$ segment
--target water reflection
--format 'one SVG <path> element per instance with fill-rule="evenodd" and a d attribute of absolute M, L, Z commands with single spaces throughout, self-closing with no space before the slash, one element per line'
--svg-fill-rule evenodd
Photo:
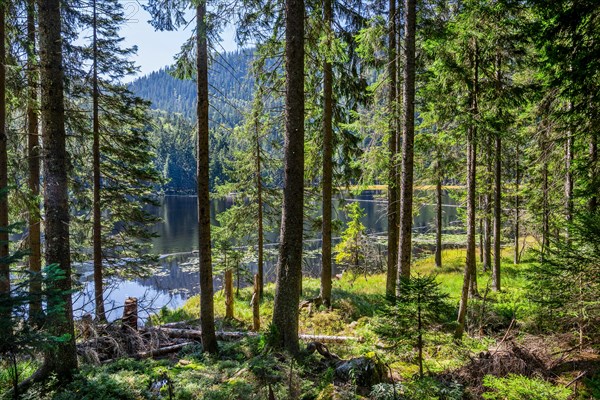
<path fill-rule="evenodd" d="M 197 219 L 197 201 L 195 196 L 164 196 L 160 205 L 153 212 L 163 220 L 152 228 L 159 236 L 153 240 L 153 252 L 161 256 L 159 265 L 150 277 L 127 280 L 112 278 L 107 281 L 106 300 L 109 319 L 112 320 L 120 317 L 122 313 L 121 307 L 127 297 L 139 297 L 142 307 L 141 314 L 152 312 L 163 306 L 174 307 L 180 306 L 191 296 L 199 292 L 199 282 L 197 254 L 192 253 L 197 247 L 198 240 Z M 333 216 L 343 222 L 344 226 L 348 219 L 343 209 L 343 205 L 351 201 L 358 201 L 366 213 L 362 221 L 369 233 L 374 236 L 384 236 L 387 231 L 387 204 L 380 193 L 372 192 L 350 198 L 341 197 L 335 200 Z M 89 262 L 74 266 L 80 275 L 83 288 L 76 298 L 74 306 L 77 315 L 93 311 L 93 268 Z M 317 276 L 321 271 L 318 250 L 320 246 L 320 233 L 307 231 L 305 235 L 305 249 L 308 253 L 304 262 L 304 273 Z M 431 205 L 423 205 L 414 220 L 414 232 L 425 233 L 433 230 L 436 209 Z M 277 240 L 278 232 L 270 232 L 266 239 L 272 243 L 266 246 L 265 279 L 273 279 L 277 250 Z M 458 220 L 456 204 L 446 195 L 444 199 L 443 224 L 446 228 Z M 232 205 L 232 199 L 211 200 L 212 223 L 216 224 L 215 216 Z M 216 272 L 214 282 L 215 291 L 221 289 L 222 277 Z M 246 265 L 253 273 L 256 268 L 255 263 L 250 262 Z M 240 285 L 245 286 L 243 278 Z"/>

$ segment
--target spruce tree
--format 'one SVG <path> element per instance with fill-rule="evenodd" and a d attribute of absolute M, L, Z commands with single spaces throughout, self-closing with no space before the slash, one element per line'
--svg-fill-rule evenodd
<path fill-rule="evenodd" d="M 59 380 L 69 380 L 77 366 L 77 360 L 74 331 L 71 291 L 71 273 L 69 231 L 69 211 L 66 142 L 63 84 L 64 74 L 62 55 L 61 22 L 60 2 L 56 0 L 38 0 L 39 13 L 41 110 L 44 152 L 44 167 L 43 171 L 44 187 L 45 234 L 46 241 L 45 252 L 46 264 L 57 264 L 57 268 L 64 278 L 54 283 L 51 288 L 61 292 L 60 300 L 48 299 L 48 308 L 62 311 L 47 323 L 51 335 L 59 337 L 64 336 L 65 340 L 52 349 L 45 351 L 43 364 L 37 375 L 45 378 L 54 372 Z"/>
<path fill-rule="evenodd" d="M 303 0 L 287 0 L 285 11 L 285 65 L 286 75 L 284 185 L 279 256 L 277 267 L 276 291 L 273 314 L 273 323 L 276 333 L 274 343 L 276 347 L 285 349 L 294 355 L 299 352 L 298 333 L 298 308 L 302 275 L 303 204 L 304 194 L 304 20 L 305 11 Z"/>
<path fill-rule="evenodd" d="M 405 0 L 404 51 L 403 107 L 402 114 L 402 156 L 400 210 L 400 239 L 398 247 L 398 281 L 397 294 L 400 289 L 400 279 L 410 279 L 412 248 L 412 225 L 414 153 L 414 125 L 415 101 L 416 57 L 416 0 Z"/>
<path fill-rule="evenodd" d="M 197 182 L 196 191 L 198 198 L 199 260 L 200 264 L 200 292 L 201 302 L 200 307 L 203 351 L 215 354 L 218 350 L 215 332 L 211 250 L 209 182 L 209 104 L 208 81 L 208 18 L 206 1 L 201 0 L 196 3 L 192 3 L 195 7 L 196 28 L 194 36 L 183 45 L 176 64 L 177 76 L 189 78 L 195 76 L 197 99 L 196 107 L 197 129 Z M 158 30 L 173 30 L 186 23 L 184 16 L 184 10 L 190 4 L 185 0 L 180 0 L 166 4 L 161 0 L 154 0 L 149 2 L 146 8 L 154 18 L 150 21 Z M 191 57 L 191 49 L 195 49 L 195 59 Z"/>
<path fill-rule="evenodd" d="M 7 295 L 10 291 L 10 277 L 9 266 L 7 262 L 9 254 L 8 229 L 9 222 L 8 217 L 9 212 L 8 207 L 8 154 L 7 145 L 8 139 L 6 127 L 6 48 L 6 6 L 4 2 L 0 6 L 0 295 Z"/>
<path fill-rule="evenodd" d="M 121 259 L 134 260 L 125 264 L 126 271 L 119 271 L 123 276 L 129 272 L 138 273 L 136 266 L 147 264 L 153 259 L 148 254 L 147 240 L 152 236 L 147 229 L 149 224 L 155 222 L 155 218 L 144 209 L 147 204 L 155 204 L 150 190 L 159 182 L 158 174 L 152 167 L 152 148 L 149 142 L 147 104 L 141 99 L 133 95 L 122 83 L 122 79 L 136 71 L 133 63 L 127 59 L 135 52 L 135 48 L 121 48 L 122 39 L 118 33 L 120 26 L 126 21 L 122 5 L 114 0 L 93 0 L 89 9 L 82 12 L 80 16 L 81 23 L 91 29 L 89 44 L 82 49 L 82 54 L 88 55 L 91 62 L 91 88 L 84 82 L 83 92 L 91 97 L 92 174 L 92 200 L 92 239 L 94 270 L 94 283 L 96 319 L 100 321 L 106 320 L 103 295 L 104 289 L 103 283 L 106 267 L 114 270 L 123 263 Z"/>

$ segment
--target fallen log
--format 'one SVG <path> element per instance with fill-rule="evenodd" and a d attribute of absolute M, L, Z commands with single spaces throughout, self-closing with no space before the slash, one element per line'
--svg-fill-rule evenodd
<path fill-rule="evenodd" d="M 183 342 L 185 343 L 180 343 L 151 350 L 147 351 L 139 352 L 134 354 L 130 356 L 137 359 L 149 358 L 161 356 L 179 351 L 186 346 L 194 344 L 194 342 Z M 102 361 L 103 364 L 111 363 L 118 359 L 107 359 Z"/>
<path fill-rule="evenodd" d="M 153 357 L 160 356 L 178 351 L 184 347 L 193 344 L 193 342 L 185 342 L 181 343 L 172 345 L 151 350 L 137 353 L 134 357 L 137 358 L 148 358 Z"/>
<path fill-rule="evenodd" d="M 299 339 L 303 341 L 327 343 L 343 343 L 347 341 L 352 341 L 363 342 L 364 338 L 359 337 L 343 336 L 317 335 L 305 334 L 300 334 Z M 201 338 L 201 330 L 166 328 L 159 326 L 158 327 L 144 328 L 144 330 L 157 330 L 173 338 L 182 338 L 200 340 Z M 260 334 L 253 332 L 216 331 L 217 339 L 223 341 L 234 340 L 238 340 L 244 337 L 254 337 Z"/>
<path fill-rule="evenodd" d="M 360 337 L 344 336 L 320 335 L 300 334 L 298 339 L 305 341 L 313 341 L 325 343 L 343 343 L 347 341 L 355 341 L 360 343 L 364 342 L 364 338 Z"/>

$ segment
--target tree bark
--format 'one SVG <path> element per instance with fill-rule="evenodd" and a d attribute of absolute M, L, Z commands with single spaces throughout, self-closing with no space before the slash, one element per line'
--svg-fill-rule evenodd
<path fill-rule="evenodd" d="M 6 229 L 9 223 L 8 212 L 8 164 L 6 118 L 6 56 L 5 19 L 6 9 L 3 2 L 0 6 L 0 192 L 0 228 L 4 228 L 0 232 L 0 297 L 9 295 L 10 291 L 10 278 L 9 263 L 6 261 L 9 255 L 9 235 Z"/>
<path fill-rule="evenodd" d="M 567 140 L 565 144 L 565 167 L 566 171 L 565 176 L 565 213 L 567 224 L 573 221 L 573 209 L 574 205 L 573 198 L 573 189 L 574 185 L 573 178 L 574 144 L 574 137 L 572 132 L 570 129 L 567 133 Z M 573 110 L 570 102 L 568 106 L 569 111 Z"/>
<path fill-rule="evenodd" d="M 297 354 L 299 350 L 298 335 L 298 308 L 302 276 L 302 248 L 303 230 L 304 176 L 304 13 L 305 9 L 303 0 L 286 0 L 285 22 L 286 26 L 285 43 L 286 96 L 285 105 L 284 182 L 280 244 L 273 315 L 273 325 L 276 330 L 274 346 L 288 350 L 291 354 Z"/>
<path fill-rule="evenodd" d="M 474 77 L 470 95 L 470 99 L 471 107 L 470 111 L 472 120 L 467 130 L 467 251 L 466 260 L 463 277 L 463 284 L 461 295 L 457 320 L 457 324 L 454 336 L 458 339 L 461 339 L 464 332 L 468 300 L 472 286 L 471 281 L 476 279 L 476 245 L 475 241 L 476 209 L 476 144 L 477 128 L 474 121 L 478 114 L 477 97 L 478 75 L 477 57 L 476 44 L 475 46 L 475 54 L 471 53 L 471 61 L 474 68 Z"/>
<path fill-rule="evenodd" d="M 520 190 L 520 165 L 519 161 L 520 155 L 519 150 L 519 146 L 517 143 L 516 147 L 515 162 L 515 195 L 514 224 L 514 264 L 518 265 L 520 260 L 519 259 L 520 255 L 519 248 L 520 226 L 520 198 L 519 194 Z"/>
<path fill-rule="evenodd" d="M 550 230 L 549 217 L 550 213 L 549 206 L 549 192 L 548 171 L 549 167 L 548 158 L 549 158 L 548 139 L 546 133 L 547 126 L 543 126 L 543 131 L 541 139 L 542 155 L 543 160 L 542 163 L 542 240 L 541 259 L 544 260 L 544 256 L 549 244 L 549 238 Z"/>
<path fill-rule="evenodd" d="M 402 143 L 402 158 L 400 212 L 400 240 L 398 248 L 398 279 L 409 279 L 411 271 L 412 235 L 413 182 L 414 148 L 415 77 L 416 67 L 415 62 L 416 14 L 416 0 L 405 0 L 405 10 L 404 65 L 402 125 L 403 130 Z M 400 290 L 399 283 L 395 290 Z"/>
<path fill-rule="evenodd" d="M 483 271 L 487 271 L 490 269 L 492 261 L 491 253 L 492 241 L 492 222 L 491 218 L 492 210 L 492 186 L 491 177 L 493 173 L 492 168 L 492 147 L 491 132 L 486 133 L 485 154 L 486 165 L 485 192 L 483 198 L 483 223 L 484 227 L 483 234 Z"/>
<path fill-rule="evenodd" d="M 196 15 L 197 29 L 196 33 L 197 49 L 197 117 L 198 123 L 197 174 L 198 218 L 199 236 L 200 301 L 200 311 L 203 351 L 210 353 L 216 353 L 218 349 L 215 332 L 214 317 L 213 280 L 212 270 L 211 247 L 210 203 L 209 192 L 209 120 L 208 111 L 209 107 L 208 92 L 208 60 L 207 39 L 206 0 L 201 0 L 196 8 Z"/>
<path fill-rule="evenodd" d="M 387 194 L 388 206 L 387 212 L 388 224 L 388 244 L 387 261 L 386 294 L 389 297 L 395 296 L 398 270 L 398 247 L 399 241 L 398 206 L 398 179 L 397 156 L 398 139 L 397 122 L 398 118 L 397 111 L 397 63 L 396 40 L 397 23 L 396 22 L 396 0 L 389 0 L 389 9 L 388 36 L 389 44 L 388 74 L 389 82 L 388 104 L 390 116 L 388 132 L 389 169 L 388 172 L 388 190 Z"/>
<path fill-rule="evenodd" d="M 443 226 L 442 215 L 442 196 L 443 192 L 442 187 L 442 175 L 440 161 L 441 157 L 438 153 L 437 157 L 438 157 L 436 169 L 436 213 L 436 238 L 435 259 L 435 263 L 436 267 L 441 268 L 442 266 L 442 230 Z"/>
<path fill-rule="evenodd" d="M 93 148 L 92 152 L 93 164 L 93 247 L 94 281 L 95 306 L 96 320 L 102 322 L 106 321 L 103 292 L 103 274 L 102 251 L 102 234 L 101 201 L 100 144 L 99 103 L 99 94 L 98 71 L 97 65 L 98 61 L 97 12 L 96 0 L 92 0 L 93 16 L 92 26 L 93 34 L 92 38 L 93 42 L 92 89 Z"/>
<path fill-rule="evenodd" d="M 225 297 L 226 313 L 225 318 L 232 319 L 234 318 L 234 306 L 233 283 L 233 269 L 229 269 L 225 271 L 224 287 Z"/>
<path fill-rule="evenodd" d="M 598 154 L 596 133 L 592 131 L 590 139 L 589 151 L 589 155 L 590 167 L 589 165 L 590 173 L 589 173 L 592 186 L 592 193 L 588 202 L 588 208 L 591 213 L 595 213 L 598 207 L 597 184 L 597 172 Z"/>
<path fill-rule="evenodd" d="M 502 149 L 501 133 L 497 131 L 495 141 L 495 186 L 494 209 L 494 260 L 492 268 L 492 288 L 495 292 L 501 290 L 501 237 L 501 224 L 502 212 L 501 208 L 502 184 L 502 169 L 501 165 Z"/>
<path fill-rule="evenodd" d="M 77 366 L 71 293 L 71 275 L 69 229 L 68 171 L 64 117 L 64 100 L 63 87 L 64 75 L 62 59 L 61 19 L 60 0 L 38 0 L 39 20 L 41 88 L 41 107 L 44 162 L 43 166 L 45 223 L 45 259 L 48 264 L 56 264 L 59 271 L 64 272 L 64 278 L 51 283 L 51 288 L 62 291 L 60 302 L 51 297 L 48 301 L 48 309 L 57 311 L 47 323 L 50 333 L 55 336 L 69 335 L 68 339 L 45 351 L 44 363 L 41 370 L 43 374 L 55 373 L 59 380 L 69 380 Z"/>
<path fill-rule="evenodd" d="M 501 291 L 501 285 L 501 224 L 502 212 L 501 208 L 502 194 L 502 136 L 500 130 L 495 133 L 495 159 L 494 180 L 495 184 L 494 197 L 494 256 L 492 270 L 492 289 L 495 291 Z M 501 79 L 501 62 L 500 57 L 498 54 L 496 67 L 497 75 L 497 93 L 501 93 L 502 88 Z M 502 120 L 502 109 L 499 113 L 500 120 Z"/>
<path fill-rule="evenodd" d="M 33 273 L 29 289 L 32 298 L 29 307 L 30 316 L 35 321 L 39 319 L 43 312 L 40 293 L 42 289 L 40 276 L 41 268 L 41 224 L 39 199 L 40 189 L 40 145 L 39 141 L 37 105 L 38 101 L 38 76 L 35 51 L 36 45 L 35 4 L 34 0 L 27 0 L 27 41 L 28 45 L 27 58 L 27 84 L 28 88 L 27 111 L 28 155 L 28 186 L 31 198 L 28 216 L 28 246 L 30 251 L 29 260 L 29 270 Z"/>
<path fill-rule="evenodd" d="M 333 181 L 333 128 L 332 124 L 333 106 L 333 80 L 332 65 L 330 60 L 324 59 L 323 82 L 323 168 L 322 172 L 323 176 L 322 189 L 322 258 L 321 281 L 320 296 L 324 306 L 331 307 L 332 276 L 332 203 Z M 332 26 L 333 15 L 332 0 L 324 0 L 324 22 L 328 31 L 327 37 L 330 38 Z M 329 39 L 326 46 L 330 47 L 332 45 Z"/>
<path fill-rule="evenodd" d="M 259 299 L 262 298 L 264 283 L 264 238 L 263 215 L 263 198 L 262 177 L 261 166 L 262 160 L 260 142 L 260 130 L 258 129 L 259 117 L 257 112 L 255 115 L 255 140 L 256 162 L 256 176 L 258 212 L 257 216 L 258 232 L 257 270 L 258 280 L 258 293 Z"/>
<path fill-rule="evenodd" d="M 467 210 L 468 217 L 467 260 L 466 264 L 471 268 L 469 278 L 469 296 L 474 297 L 478 297 L 476 260 L 475 253 L 475 232 L 476 210 L 475 206 L 477 163 L 477 153 L 476 149 L 477 137 L 478 101 L 479 77 L 479 49 L 477 40 L 475 37 L 472 51 L 473 77 L 471 101 L 472 101 L 471 112 L 472 116 L 470 145 L 471 149 L 471 169 L 468 180 L 472 181 L 468 184 L 470 193 L 468 194 L 473 196 L 468 203 L 468 207 L 471 206 L 471 211 Z M 469 247 L 472 241 L 472 245 L 469 249 Z"/>

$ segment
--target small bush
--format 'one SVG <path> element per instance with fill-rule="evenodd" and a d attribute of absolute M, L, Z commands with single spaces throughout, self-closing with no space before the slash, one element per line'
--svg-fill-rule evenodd
<path fill-rule="evenodd" d="M 523 399 L 534 400 L 567 400 L 572 392 L 567 388 L 557 387 L 552 384 L 541 379 L 529 378 L 519 375 L 510 374 L 504 378 L 500 378 L 490 375 L 484 377 L 483 386 L 494 390 L 491 392 L 487 392 L 483 394 L 484 399 L 491 400 L 519 400 Z"/>

